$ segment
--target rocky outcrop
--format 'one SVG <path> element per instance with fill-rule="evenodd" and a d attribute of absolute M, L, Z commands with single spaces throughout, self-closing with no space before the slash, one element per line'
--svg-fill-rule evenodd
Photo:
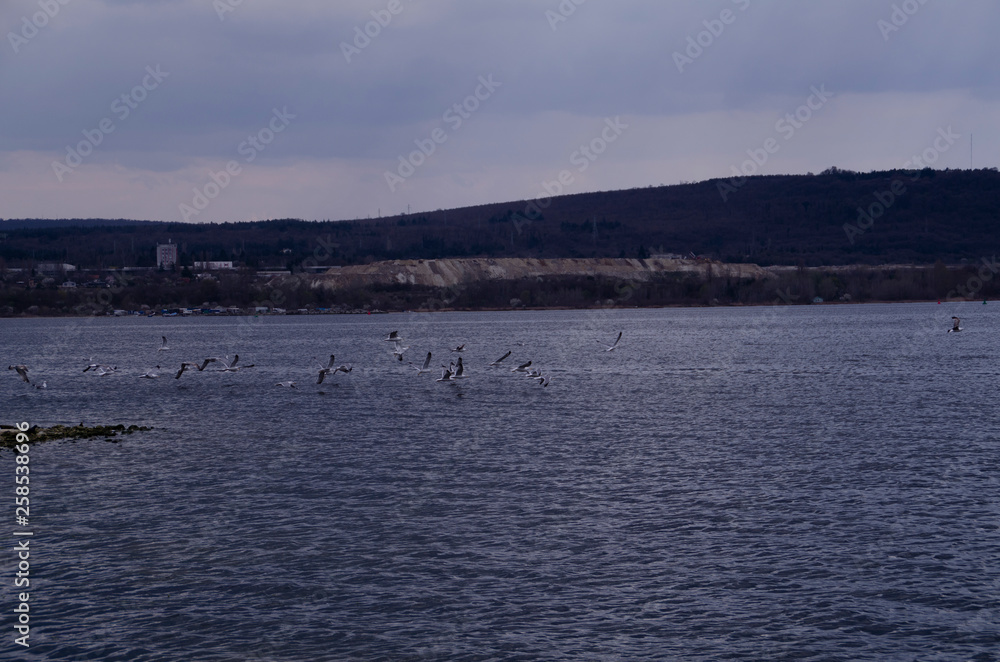
<path fill-rule="evenodd" d="M 59 439 L 85 439 L 99 437 L 103 437 L 108 441 L 117 442 L 116 435 L 128 435 L 136 432 L 152 430 L 154 428 L 143 426 L 131 425 L 127 427 L 122 425 L 86 426 L 82 424 L 74 426 L 57 425 L 47 428 L 33 426 L 27 430 L 28 444 Z M 13 448 L 17 445 L 17 434 L 19 430 L 12 426 L 0 426 L 0 447 Z"/>
<path fill-rule="evenodd" d="M 771 274 L 755 264 L 734 264 L 692 260 L 659 258 L 641 259 L 587 259 L 561 258 L 555 259 L 487 258 L 457 258 L 430 260 L 398 260 L 335 268 L 317 277 L 313 285 L 335 289 L 342 289 L 370 285 L 409 285 L 444 288 L 491 280 L 519 280 L 529 278 L 543 278 L 589 276 L 627 281 L 647 281 L 660 274 L 687 273 L 701 277 L 715 277 L 749 279 L 768 278 Z"/>

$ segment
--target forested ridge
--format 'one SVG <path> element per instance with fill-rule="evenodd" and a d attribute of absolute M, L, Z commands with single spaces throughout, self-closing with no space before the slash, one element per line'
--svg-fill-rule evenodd
<path fill-rule="evenodd" d="M 155 266 L 154 244 L 171 241 L 180 247 L 182 265 L 195 260 L 231 260 L 249 268 L 295 268 L 303 264 L 336 265 L 361 264 L 380 260 L 479 257 L 639 257 L 667 253 L 700 255 L 720 261 L 811 266 L 896 263 L 973 262 L 997 252 L 1000 223 L 1000 175 L 995 170 L 893 171 L 858 173 L 833 169 L 818 175 L 779 175 L 572 195 L 530 201 L 508 202 L 382 218 L 338 221 L 280 220 L 202 224 L 106 219 L 0 221 L 0 267 L 22 267 L 41 262 L 65 262 L 84 269 Z"/>

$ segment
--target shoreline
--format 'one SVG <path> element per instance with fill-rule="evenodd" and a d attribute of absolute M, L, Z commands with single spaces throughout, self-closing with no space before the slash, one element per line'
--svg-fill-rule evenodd
<path fill-rule="evenodd" d="M 873 268 L 855 265 L 817 268 L 783 266 L 762 268 L 754 264 L 659 258 L 590 260 L 578 259 L 546 260 L 536 259 L 476 260 L 456 259 L 382 262 L 318 274 L 295 273 L 286 277 L 263 278 L 209 273 L 193 278 L 168 274 L 116 283 L 97 280 L 68 281 L 57 287 L 55 279 L 0 287 L 0 318 L 130 316 L 233 316 L 347 314 L 378 314 L 394 312 L 537 310 L 604 310 L 612 308 L 647 308 L 894 303 L 1000 300 L 1000 266 L 974 264 L 956 268 L 890 264 Z"/>
<path fill-rule="evenodd" d="M 417 314 L 463 312 L 506 312 L 628 310 L 651 310 L 681 308 L 736 308 L 877 305 L 922 303 L 945 305 L 950 304 L 964 304 L 983 305 L 1000 300 L 984 296 L 984 299 L 911 299 L 889 300 L 798 302 L 780 302 L 693 304 L 689 303 L 661 304 L 645 306 L 627 306 L 621 305 L 577 307 L 569 306 L 471 307 L 442 307 L 431 309 L 377 310 L 361 312 L 259 313 L 234 314 L 236 313 L 178 315 L 168 317 L 195 318 L 299 317 L 338 316 L 358 316 L 412 313 Z M 130 318 L 167 319 L 162 315 L 128 314 L 124 315 L 102 314 L 75 315 L 71 314 L 23 314 L 0 316 L 0 320 L 39 319 Z"/>

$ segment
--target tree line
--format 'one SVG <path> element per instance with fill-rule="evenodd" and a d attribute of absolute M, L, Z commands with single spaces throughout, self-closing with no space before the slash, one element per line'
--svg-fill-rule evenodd
<path fill-rule="evenodd" d="M 65 262 L 82 268 L 155 267 L 155 244 L 171 241 L 179 245 L 181 266 L 204 260 L 232 261 L 251 269 L 278 268 L 295 270 L 305 265 L 352 265 L 384 260 L 477 257 L 644 257 L 661 253 L 692 254 L 730 262 L 809 266 L 900 263 L 931 264 L 938 260 L 954 265 L 998 252 L 1000 176 L 995 169 L 857 173 L 833 168 L 818 175 L 749 176 L 736 191 L 719 192 L 727 180 L 572 195 L 537 200 L 500 203 L 383 218 L 340 221 L 281 220 L 196 224 L 95 219 L 83 221 L 0 221 L 0 268 L 27 267 L 40 262 Z"/>

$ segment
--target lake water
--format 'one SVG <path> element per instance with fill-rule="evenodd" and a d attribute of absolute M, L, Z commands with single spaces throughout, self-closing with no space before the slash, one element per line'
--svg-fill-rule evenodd
<path fill-rule="evenodd" d="M 31 449 L 31 648 L 13 645 L 14 552 L 6 551 L 0 658 L 42 660 L 1000 660 L 1000 407 L 1000 302 L 986 306 L 931 304 L 243 318 L 0 320 L 0 338 L 7 363 L 25 363 L 47 390 L 29 388 L 11 371 L 0 383 L 4 423 L 141 424 L 156 430 L 119 439 L 40 443 Z M 431 350 L 435 367 L 458 356 L 446 350 L 464 342 L 467 379 L 449 385 L 394 360 L 384 336 L 398 328 L 415 363 Z M 236 354 L 249 371 L 172 374 L 182 361 Z M 316 385 L 317 368 L 331 353 L 354 369 Z M 547 388 L 509 370 L 529 358 L 552 378 Z M 89 360 L 120 366 L 115 376 L 81 372 Z M 0 453 L 5 489 L 13 491 L 14 456 Z M 963 333 L 947 334 L 952 313 L 963 317 Z M 158 363 L 165 368 L 159 380 L 137 378 Z M 501 370 L 486 365 L 512 349 Z M 602 351 L 623 330 L 618 350 Z M 163 334 L 172 350 L 156 352 Z M 274 386 L 295 379 L 296 389 Z"/>

